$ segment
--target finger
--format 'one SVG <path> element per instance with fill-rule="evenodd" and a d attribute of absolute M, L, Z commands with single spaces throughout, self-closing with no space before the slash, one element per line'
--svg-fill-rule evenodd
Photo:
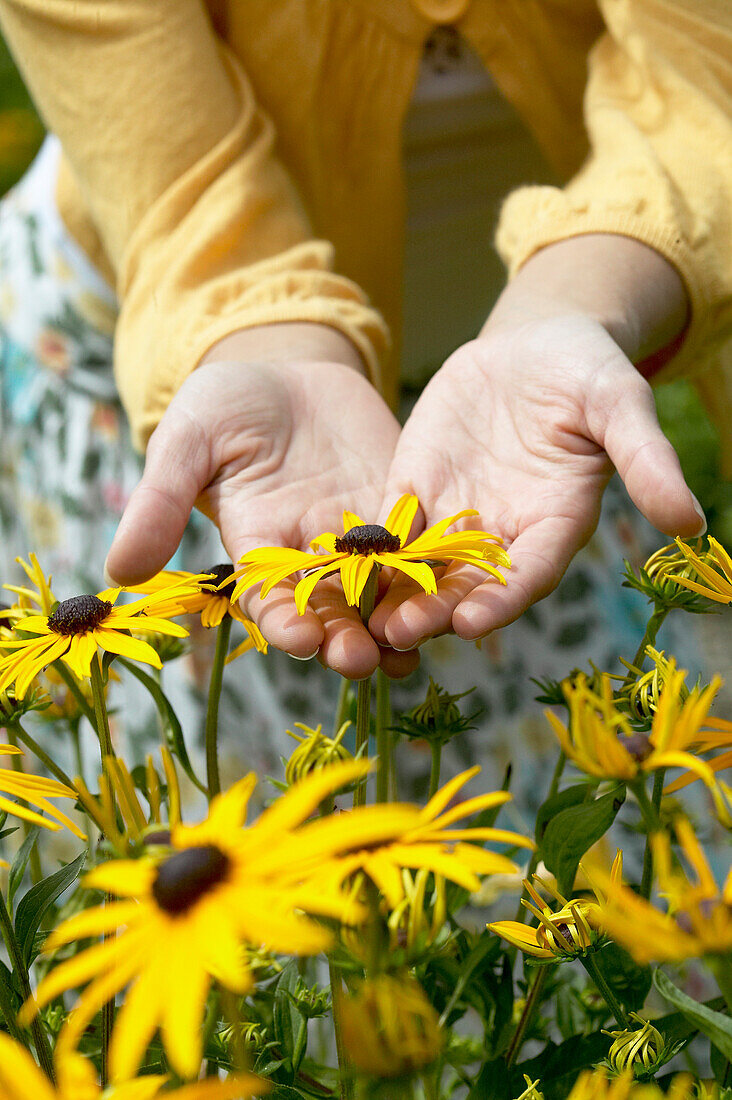
<path fill-rule="evenodd" d="M 404 578 L 395 581 L 369 621 L 369 628 L 380 643 L 388 645 L 399 651 L 407 650 L 418 646 L 431 637 L 452 631 L 452 614 L 456 606 L 465 595 L 485 579 L 485 572 L 455 563 L 443 571 L 436 569 L 437 593 L 429 596 L 416 584 Z"/>
<path fill-rule="evenodd" d="M 389 647 L 379 646 L 380 656 L 380 666 L 383 673 L 390 679 L 403 679 L 418 669 L 420 662 L 420 655 L 418 650 L 414 649 L 404 652 L 397 652 Z"/>
<path fill-rule="evenodd" d="M 323 634 L 319 657 L 322 663 L 347 678 L 355 680 L 363 679 L 371 675 L 380 664 L 380 653 L 377 645 L 362 622 L 358 608 L 349 606 L 338 580 L 325 580 L 318 585 L 310 598 L 310 605 L 322 624 Z"/>
<path fill-rule="evenodd" d="M 512 565 L 507 573 L 505 586 L 492 579 L 481 583 L 461 599 L 452 615 L 452 628 L 464 640 L 475 640 L 516 620 L 534 603 L 548 595 L 556 587 L 575 554 L 587 540 L 595 526 L 581 530 L 572 518 L 551 517 L 534 525 L 519 536 L 509 548 Z"/>
<path fill-rule="evenodd" d="M 150 439 L 142 479 L 132 494 L 122 516 L 105 564 L 105 574 L 108 580 L 118 584 L 135 584 L 146 580 L 164 567 L 178 547 L 196 499 L 210 479 L 210 452 L 203 430 L 188 418 L 173 416 L 163 418 Z"/>
<path fill-rule="evenodd" d="M 627 387 L 623 385 L 620 396 L 612 403 L 600 440 L 624 482 L 633 502 L 654 527 L 667 534 L 688 537 L 701 534 L 706 530 L 706 521 L 700 505 L 686 483 L 676 451 L 660 429 L 650 386 L 636 373 Z"/>
<path fill-rule="evenodd" d="M 309 659 L 318 653 L 324 637 L 323 625 L 319 618 L 310 608 L 306 608 L 304 615 L 298 614 L 294 598 L 295 581 L 285 580 L 274 587 L 262 601 L 259 596 L 260 586 L 244 593 L 239 603 L 244 615 L 254 621 L 268 642 L 275 647 L 299 659 Z"/>

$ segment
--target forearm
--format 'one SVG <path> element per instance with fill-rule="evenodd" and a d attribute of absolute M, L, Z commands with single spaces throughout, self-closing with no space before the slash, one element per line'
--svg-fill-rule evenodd
<path fill-rule="evenodd" d="M 276 363 L 302 361 L 339 363 L 353 368 L 367 376 L 366 367 L 355 345 L 344 335 L 336 329 L 326 325 L 308 322 L 296 323 L 285 322 L 257 326 L 233 332 L 214 344 L 201 360 L 202 364 L 223 360 L 252 361 Z"/>
<path fill-rule="evenodd" d="M 505 289 L 484 327 L 484 332 L 508 325 L 574 312 L 598 320 L 631 360 L 637 364 L 667 346 L 682 333 L 688 321 L 688 301 L 683 282 L 674 268 L 657 252 L 634 239 L 612 234 L 589 234 L 563 240 L 542 249 L 531 257 Z"/>

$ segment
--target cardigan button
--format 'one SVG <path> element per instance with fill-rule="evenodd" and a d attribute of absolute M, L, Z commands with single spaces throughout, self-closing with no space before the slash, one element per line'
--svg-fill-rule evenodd
<path fill-rule="evenodd" d="M 462 18 L 469 6 L 470 0 L 412 0 L 413 6 L 420 15 L 437 24 L 447 24 L 456 22 Z"/>

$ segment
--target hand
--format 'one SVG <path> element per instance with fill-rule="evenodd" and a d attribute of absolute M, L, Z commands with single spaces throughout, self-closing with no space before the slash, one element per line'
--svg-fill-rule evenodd
<path fill-rule="evenodd" d="M 292 361 L 293 336 L 289 333 L 286 361 L 205 361 L 185 380 L 149 441 L 143 478 L 129 500 L 107 559 L 107 573 L 119 583 L 139 583 L 163 567 L 177 548 L 194 504 L 218 525 L 224 545 L 234 563 L 249 549 L 267 544 L 305 549 L 316 534 L 340 528 L 344 508 L 375 516 L 381 507 L 383 487 L 398 436 L 399 424 L 368 381 L 353 366 L 327 361 Z M 390 675 L 404 675 L 417 666 L 417 655 L 380 650 L 361 623 L 356 609 L 347 606 L 339 582 L 320 585 L 305 614 L 298 617 L 293 600 L 294 581 L 279 584 L 263 602 L 255 592 L 246 594 L 244 609 L 273 645 L 303 659 L 318 653 L 322 661 L 353 680 L 369 674 L 381 662 Z M 217 349 L 218 354 L 231 352 L 231 346 Z M 215 563 L 200 562 L 201 570 Z M 248 332 L 236 334 L 248 341 Z"/>
<path fill-rule="evenodd" d="M 515 620 L 530 604 L 553 591 L 575 553 L 585 544 L 598 523 L 602 493 L 615 465 L 636 505 L 654 526 L 669 534 L 695 535 L 703 526 L 703 514 L 685 483 L 676 454 L 658 426 L 651 389 L 600 321 L 579 313 L 519 317 L 513 309 L 507 317 L 451 357 L 425 389 L 402 432 L 389 476 L 387 502 L 405 490 L 418 494 L 428 524 L 464 507 L 476 507 L 481 514 L 474 524 L 503 537 L 513 563 L 505 587 L 465 568 L 449 568 L 440 580 L 437 597 L 425 598 L 405 578 L 397 578 L 371 618 L 370 628 L 377 640 L 400 649 L 416 646 L 426 638 L 452 629 L 463 638 L 474 639 Z"/>

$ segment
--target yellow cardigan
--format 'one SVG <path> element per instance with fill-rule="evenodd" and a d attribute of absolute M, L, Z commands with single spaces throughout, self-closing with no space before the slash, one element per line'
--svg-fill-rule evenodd
<path fill-rule="evenodd" d="M 396 387 L 395 355 L 388 356 L 388 327 L 399 333 L 404 208 L 400 133 L 426 39 L 438 23 L 453 23 L 481 57 L 502 93 L 513 103 L 552 163 L 570 181 L 564 189 L 528 185 L 507 197 L 495 240 L 511 276 L 535 250 L 566 237 L 597 231 L 629 235 L 655 248 L 679 270 L 689 293 L 693 320 L 681 350 L 662 373 L 694 375 L 725 432 L 732 426 L 732 4 L 727 0 L 307 0 L 40 0 L 0 0 L 0 24 L 49 129 L 60 137 L 65 153 L 58 189 L 60 211 L 71 231 L 116 286 L 121 305 L 115 340 L 115 375 L 136 443 L 142 447 L 177 389 L 213 343 L 237 328 L 289 320 L 321 322 L 341 330 L 358 346 L 375 380 L 393 401 Z"/>

